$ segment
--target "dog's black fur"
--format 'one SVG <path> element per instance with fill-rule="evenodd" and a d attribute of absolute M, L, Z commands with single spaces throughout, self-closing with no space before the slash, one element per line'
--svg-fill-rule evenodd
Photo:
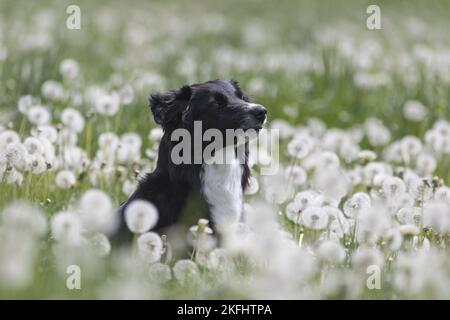
<path fill-rule="evenodd" d="M 202 121 L 202 131 L 212 128 L 218 129 L 225 134 L 225 129 L 261 129 L 266 116 L 266 109 L 259 105 L 249 106 L 250 99 L 241 89 L 235 80 L 216 80 L 203 83 L 184 86 L 180 89 L 151 95 L 150 99 L 150 107 L 156 123 L 161 125 L 164 131 L 159 147 L 156 169 L 141 181 L 137 189 L 119 209 L 122 222 L 120 233 L 128 233 L 124 221 L 124 210 L 134 199 L 143 199 L 151 202 L 158 208 L 159 218 L 155 231 L 167 227 L 177 222 L 190 194 L 199 191 L 201 186 L 200 175 L 202 168 L 202 164 L 174 164 L 171 160 L 171 149 L 179 142 L 171 141 L 171 133 L 178 128 L 184 128 L 193 133 L 193 121 Z M 243 168 L 241 182 L 244 191 L 247 186 L 251 171 L 247 165 L 248 151 L 248 141 L 245 146 L 245 163 L 241 164 Z M 214 228 L 214 221 L 210 220 Z"/>

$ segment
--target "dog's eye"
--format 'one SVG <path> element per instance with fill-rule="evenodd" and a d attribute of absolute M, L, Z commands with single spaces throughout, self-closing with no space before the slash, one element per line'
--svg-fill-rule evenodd
<path fill-rule="evenodd" d="M 236 93 L 236 94 L 238 98 L 247 102 L 251 101 L 250 100 L 248 96 L 243 92 L 240 90 L 239 89 Z"/>
<path fill-rule="evenodd" d="M 228 104 L 228 100 L 226 96 L 220 93 L 218 93 L 214 96 L 216 104 L 217 103 L 219 107 L 224 107 Z"/>

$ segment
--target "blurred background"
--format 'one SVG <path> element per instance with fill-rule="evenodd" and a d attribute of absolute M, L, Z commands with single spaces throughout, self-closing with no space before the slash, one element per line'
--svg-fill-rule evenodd
<path fill-rule="evenodd" d="M 199 1 L 135 1 L 124 3 L 120 1 L 78 1 L 82 16 L 80 30 L 68 30 L 65 25 L 69 1 L 3 1 L 1 3 L 1 35 L 2 57 L 0 107 L 6 110 L 14 104 L 20 94 L 39 92 L 42 83 L 48 79 L 60 80 L 58 65 L 63 58 L 70 57 L 79 62 L 82 72 L 81 86 L 102 83 L 114 87 L 130 81 L 137 84 L 142 91 L 136 95 L 137 101 L 124 115 L 123 122 L 128 128 L 135 129 L 145 126 L 146 117 L 129 121 L 146 106 L 146 98 L 150 92 L 172 88 L 188 83 L 218 78 L 235 78 L 260 102 L 269 107 L 273 118 L 283 116 L 294 124 L 314 115 L 333 125 L 347 125 L 363 121 L 367 116 L 375 115 L 384 120 L 397 120 L 390 124 L 396 133 L 406 129 L 401 123 L 401 106 L 405 99 L 418 98 L 432 109 L 428 124 L 433 122 L 438 114 L 447 115 L 448 109 L 444 102 L 448 91 L 449 72 L 448 1 L 378 1 L 381 11 L 382 30 L 368 30 L 366 25 L 368 1 L 232 1 L 221 2 Z M 419 130 L 419 124 L 412 132 Z"/>

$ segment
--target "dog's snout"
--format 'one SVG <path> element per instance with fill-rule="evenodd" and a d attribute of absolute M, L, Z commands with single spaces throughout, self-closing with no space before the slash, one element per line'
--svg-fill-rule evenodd
<path fill-rule="evenodd" d="M 248 107 L 250 107 L 250 112 L 258 119 L 262 121 L 265 119 L 267 113 L 267 109 L 261 105 L 259 104 L 252 104 Z"/>

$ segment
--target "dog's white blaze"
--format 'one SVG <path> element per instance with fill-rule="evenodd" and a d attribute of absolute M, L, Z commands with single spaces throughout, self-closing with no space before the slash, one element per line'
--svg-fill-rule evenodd
<path fill-rule="evenodd" d="M 243 192 L 241 183 L 241 179 L 243 171 L 242 167 L 238 160 L 234 159 L 230 164 L 204 164 L 201 178 L 202 188 L 202 192 L 209 205 L 214 222 L 219 229 L 224 227 L 228 224 L 238 222 L 241 216 L 243 208 Z"/>

